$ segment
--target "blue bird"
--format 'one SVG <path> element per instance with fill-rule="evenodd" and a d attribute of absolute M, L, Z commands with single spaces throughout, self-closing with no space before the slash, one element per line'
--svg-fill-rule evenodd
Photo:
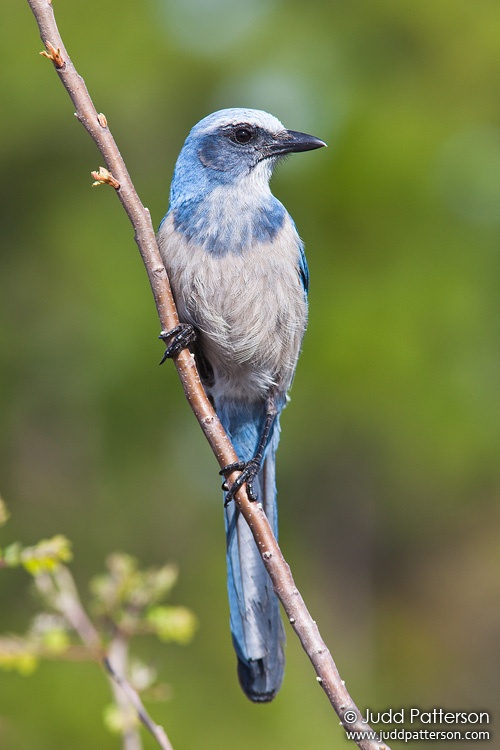
<path fill-rule="evenodd" d="M 159 336 L 169 343 L 164 359 L 189 345 L 196 356 L 205 388 L 240 460 L 220 472 L 228 475 L 237 468 L 243 472 L 225 493 L 225 510 L 230 626 L 238 663 L 240 685 L 250 700 L 260 702 L 272 701 L 283 681 L 285 636 L 276 595 L 249 528 L 231 500 L 239 487 L 246 482 L 251 499 L 259 499 L 277 536 L 275 457 L 279 439 L 279 416 L 286 403 L 307 322 L 308 271 L 303 246 L 290 215 L 270 191 L 269 182 L 276 163 L 286 154 L 315 149 L 327 145 L 316 137 L 285 129 L 281 122 L 266 112 L 249 109 L 225 109 L 209 115 L 193 127 L 178 157 L 171 186 L 169 210 L 158 230 L 159 247 L 170 279 L 181 325 Z"/>

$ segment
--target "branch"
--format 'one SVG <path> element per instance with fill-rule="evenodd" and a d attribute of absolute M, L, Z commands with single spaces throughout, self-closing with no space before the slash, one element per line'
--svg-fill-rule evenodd
<path fill-rule="evenodd" d="M 36 587 L 46 602 L 62 615 L 77 634 L 86 648 L 95 658 L 100 659 L 103 651 L 103 645 L 100 636 L 83 607 L 73 577 L 68 568 L 59 564 L 52 573 L 46 572 L 35 576 L 34 581 Z"/>
<path fill-rule="evenodd" d="M 93 176 L 99 182 L 107 182 L 113 186 L 135 230 L 135 239 L 145 265 L 155 302 L 162 330 L 171 330 L 179 321 L 167 275 L 157 245 L 149 211 L 142 205 L 103 114 L 97 113 L 84 82 L 73 65 L 57 28 L 50 0 L 28 0 L 37 22 L 46 51 L 41 53 L 51 60 L 76 109 L 76 115 L 96 144 L 105 162 L 107 172 L 100 171 Z M 345 728 L 351 731 L 368 732 L 371 727 L 361 722 L 361 716 L 342 680 L 332 657 L 294 582 L 290 569 L 283 556 L 260 504 L 250 502 L 244 485 L 236 494 L 235 502 L 250 527 L 275 590 L 295 631 L 317 674 L 317 679 Z M 221 468 L 237 461 L 238 457 L 204 391 L 193 357 L 188 350 L 183 350 L 174 360 L 186 397 L 206 437 Z M 367 739 L 360 739 L 355 742 L 361 750 L 388 750 L 388 745 Z M 355 723 L 346 723 L 343 717 L 348 708 L 359 716 Z M 227 478 L 230 485 L 240 474 L 236 470 Z"/>
<path fill-rule="evenodd" d="M 128 643 L 120 634 L 115 635 L 109 646 L 108 653 L 104 654 L 104 646 L 100 636 L 82 605 L 74 580 L 67 567 L 60 565 L 54 571 L 36 575 L 34 579 L 36 587 L 46 602 L 62 615 L 81 639 L 88 653 L 102 663 L 110 680 L 116 704 L 125 717 L 130 706 L 136 711 L 140 720 L 156 741 L 161 750 L 174 750 L 163 728 L 155 723 L 146 710 L 138 693 L 125 677 L 128 654 Z M 140 739 L 134 727 L 123 727 L 124 750 L 141 750 Z"/>
<path fill-rule="evenodd" d="M 127 645 L 125 641 L 119 637 L 112 640 L 109 656 L 102 661 L 113 684 L 116 703 L 123 708 L 126 708 L 120 696 L 120 691 L 127 700 L 135 709 L 140 720 L 150 733 L 156 740 L 159 746 L 163 750 L 173 750 L 172 746 L 163 728 L 155 723 L 151 718 L 145 708 L 138 694 L 124 677 L 127 658 Z M 126 750 L 133 750 L 134 746 L 132 743 Z M 115 671 L 116 664 L 120 669 L 121 673 Z"/>

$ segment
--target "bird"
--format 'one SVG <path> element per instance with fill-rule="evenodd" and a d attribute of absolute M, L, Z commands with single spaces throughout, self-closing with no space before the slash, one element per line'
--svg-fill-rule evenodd
<path fill-rule="evenodd" d="M 259 109 L 229 108 L 209 114 L 192 128 L 178 156 L 171 185 L 169 207 L 156 236 L 178 311 L 180 325 L 159 335 L 168 344 L 162 362 L 188 346 L 193 352 L 207 393 L 240 461 L 223 468 L 220 474 L 230 476 L 237 468 L 242 473 L 230 487 L 224 482 L 227 573 L 231 636 L 237 657 L 237 671 L 241 688 L 250 700 L 260 704 L 274 699 L 283 682 L 285 635 L 276 594 L 246 521 L 232 501 L 237 490 L 246 483 L 249 498 L 261 502 L 276 537 L 278 533 L 275 466 L 280 430 L 280 415 L 287 402 L 307 322 L 309 277 L 304 247 L 291 216 L 271 191 L 269 182 L 276 164 L 288 154 L 321 148 L 327 144 L 314 136 L 286 129 L 276 117 Z"/>

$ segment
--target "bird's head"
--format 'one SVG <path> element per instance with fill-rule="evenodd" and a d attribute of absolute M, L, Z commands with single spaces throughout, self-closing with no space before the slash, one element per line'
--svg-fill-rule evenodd
<path fill-rule="evenodd" d="M 193 127 L 178 158 L 172 189 L 172 200 L 180 190 L 185 194 L 197 190 L 199 194 L 222 185 L 232 185 L 248 177 L 264 185 L 268 184 L 274 166 L 279 159 L 290 153 L 316 149 L 326 145 L 323 141 L 313 136 L 286 129 L 278 119 L 264 111 L 235 108 L 217 111 L 206 117 Z"/>

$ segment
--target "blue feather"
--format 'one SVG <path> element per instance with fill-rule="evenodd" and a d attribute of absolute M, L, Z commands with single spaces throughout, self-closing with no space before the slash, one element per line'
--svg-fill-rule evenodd
<path fill-rule="evenodd" d="M 213 220 L 214 209 L 210 194 L 197 200 L 187 201 L 172 209 L 175 229 L 183 234 L 188 241 L 194 241 L 211 254 L 222 257 L 228 253 L 243 252 L 257 243 L 271 242 L 282 227 L 286 216 L 286 211 L 282 204 L 272 195 L 267 196 L 261 203 L 251 206 L 246 215 L 246 221 L 234 222 L 229 220 L 225 222 L 224 207 L 219 200 L 216 208 L 219 219 L 215 224 Z M 233 210 L 231 205 L 226 212 L 231 214 Z"/>
<path fill-rule="evenodd" d="M 227 543 L 226 551 L 228 575 L 227 581 L 230 612 L 230 624 L 233 643 L 238 659 L 238 673 L 241 684 L 249 698 L 257 702 L 269 701 L 277 694 L 283 680 L 285 635 L 280 616 L 278 600 L 274 593 L 272 584 L 247 524 L 234 503 L 230 502 L 225 508 L 225 516 Z M 266 415 L 265 407 L 261 404 L 234 410 L 234 403 L 220 403 L 218 407 L 218 413 L 240 459 L 248 462 L 255 454 Z M 277 420 L 270 435 L 262 467 L 254 482 L 254 487 L 276 537 L 278 533 L 277 504 L 275 476 L 275 459 L 279 438 L 279 420 Z"/>

